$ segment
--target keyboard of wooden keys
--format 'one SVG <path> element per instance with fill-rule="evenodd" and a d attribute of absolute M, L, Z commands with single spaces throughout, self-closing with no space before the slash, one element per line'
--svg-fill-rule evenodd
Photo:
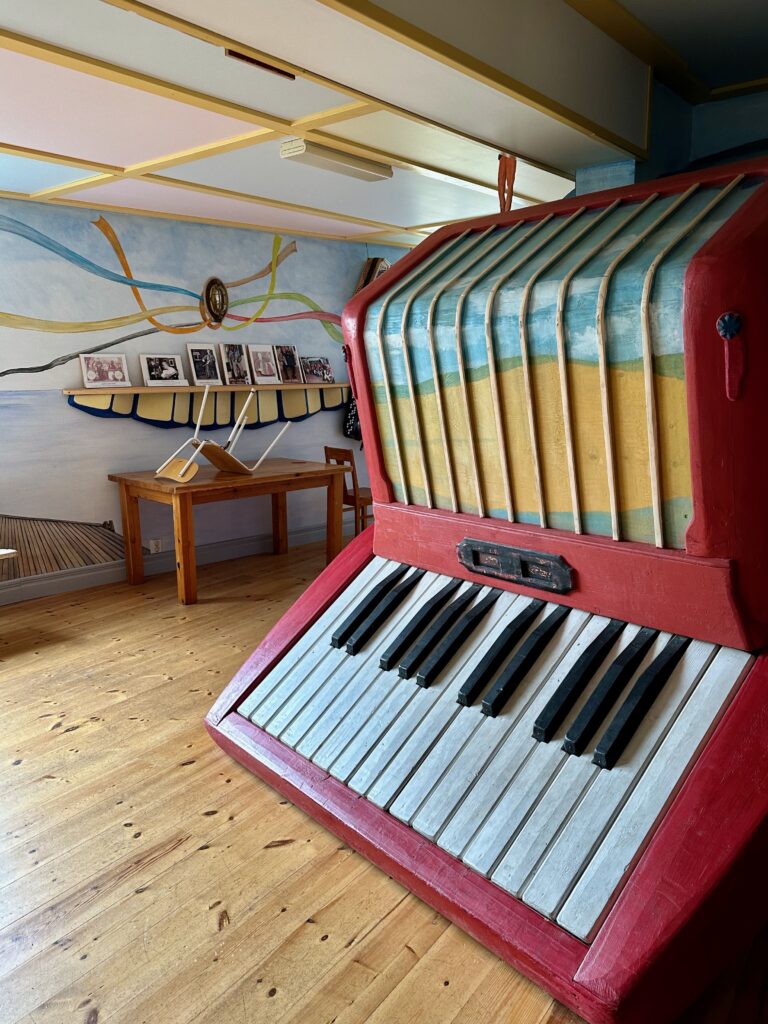
<path fill-rule="evenodd" d="M 374 558 L 248 697 L 238 712 L 363 796 L 583 940 L 591 939 L 752 662 L 750 654 L 527 597 Z"/>

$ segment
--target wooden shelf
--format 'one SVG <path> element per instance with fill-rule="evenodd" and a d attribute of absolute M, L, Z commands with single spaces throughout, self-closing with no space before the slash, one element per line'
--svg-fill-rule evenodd
<path fill-rule="evenodd" d="M 63 389 L 63 395 L 85 396 L 101 394 L 127 394 L 132 395 L 143 394 L 201 393 L 205 390 L 204 386 L 192 386 L 168 387 L 162 386 L 152 387 L 141 386 L 137 387 L 107 387 Z M 210 385 L 210 392 L 249 392 L 252 388 L 258 391 L 320 390 L 349 387 L 349 382 L 337 382 L 339 383 L 305 384 L 230 385 Z"/>

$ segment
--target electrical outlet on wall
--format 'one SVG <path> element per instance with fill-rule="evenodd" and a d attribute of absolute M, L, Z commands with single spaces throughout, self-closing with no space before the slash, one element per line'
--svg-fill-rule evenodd
<path fill-rule="evenodd" d="M 148 541 L 148 546 L 150 553 L 154 554 L 161 552 L 163 548 L 162 539 L 160 538 L 154 538 L 149 540 Z"/>

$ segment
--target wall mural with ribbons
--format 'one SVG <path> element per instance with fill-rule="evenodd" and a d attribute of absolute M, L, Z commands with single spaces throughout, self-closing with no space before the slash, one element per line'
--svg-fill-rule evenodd
<path fill-rule="evenodd" d="M 254 462 L 287 419 L 297 423 L 274 453 L 286 457 L 322 459 L 323 444 L 344 445 L 341 426 L 347 376 L 341 344 L 340 315 L 367 257 L 380 254 L 393 262 L 403 250 L 307 237 L 293 238 L 252 230 L 68 205 L 55 206 L 3 199 L 0 203 L 0 424 L 3 434 L 3 485 L 0 489 L 0 547 L 24 548 L 24 558 L 0 563 L 0 604 L 4 584 L 19 578 L 75 569 L 120 558 L 119 515 L 116 488 L 106 480 L 108 472 L 155 468 L 178 442 L 161 428 L 192 428 L 199 411 L 201 394 L 156 387 L 139 394 L 94 388 L 86 394 L 62 396 L 62 390 L 83 388 L 80 354 L 123 355 L 132 385 L 144 385 L 140 356 L 161 353 L 177 356 L 191 381 L 187 343 L 219 346 L 219 342 L 294 346 L 299 354 L 327 361 L 339 386 L 325 389 L 261 389 L 248 411 L 248 428 L 238 453 Z M 269 517 L 232 503 L 212 514 L 204 507 L 196 511 L 197 540 L 202 544 L 258 536 L 269 531 Z M 219 391 L 207 405 L 202 428 L 225 439 L 247 394 Z M 292 496 L 291 529 L 311 532 L 325 518 L 322 496 L 308 492 Z M 144 526 L 144 537 L 157 537 L 170 547 L 169 525 L 150 508 Z"/>
<path fill-rule="evenodd" d="M 77 361 L 80 354 L 103 352 L 156 335 L 192 335 L 204 331 L 237 332 L 254 325 L 316 321 L 333 343 L 341 344 L 340 314 L 322 309 L 316 301 L 301 292 L 280 290 L 277 286 L 278 269 L 284 261 L 298 252 L 297 241 L 284 242 L 280 235 L 273 236 L 270 260 L 258 270 L 227 282 L 211 276 L 198 291 L 166 282 L 136 277 L 114 225 L 102 214 L 90 222 L 106 241 L 119 263 L 121 273 L 100 263 L 21 220 L 0 213 L 0 232 L 20 238 L 58 257 L 88 275 L 128 287 L 139 310 L 94 320 L 57 320 L 0 310 L 0 327 L 62 335 L 100 333 L 143 323 L 149 326 L 59 355 L 42 364 L 0 367 L 0 377 L 44 372 Z M 123 395 L 69 396 L 69 405 L 98 416 L 128 416 L 153 425 L 165 427 L 190 426 L 194 421 L 199 407 L 189 394 Z M 258 427 L 279 420 L 300 420 L 319 411 L 341 407 L 347 389 L 341 388 L 323 392 L 263 392 L 249 414 L 248 427 Z M 231 426 L 242 406 L 242 397 L 223 393 L 207 415 L 206 429 Z M 177 298 L 195 300 L 194 304 L 176 301 L 149 308 L 142 296 L 142 289 Z M 243 294 L 247 286 L 263 280 L 268 282 L 265 293 Z M 277 304 L 292 310 L 270 315 L 270 306 Z M 168 321 L 175 314 L 187 322 Z"/>

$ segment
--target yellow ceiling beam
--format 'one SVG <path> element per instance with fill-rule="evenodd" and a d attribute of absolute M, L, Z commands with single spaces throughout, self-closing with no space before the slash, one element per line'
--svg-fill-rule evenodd
<path fill-rule="evenodd" d="M 134 178 L 212 157 L 218 157 L 226 153 L 233 153 L 263 142 L 270 142 L 296 131 L 338 123 L 371 112 L 371 104 L 354 101 L 332 109 L 307 115 L 289 123 L 287 131 L 275 131 L 271 128 L 261 128 L 215 142 L 208 142 L 159 157 L 122 167 L 103 166 L 106 177 L 116 176 Z M 87 177 L 78 182 L 43 189 L 34 195 L 37 199 L 82 186 L 86 188 L 99 183 L 95 178 Z M 71 161 L 73 166 L 82 166 L 90 169 L 87 164 L 80 164 L 76 161 Z"/>
<path fill-rule="evenodd" d="M 747 94 L 768 89 L 768 77 L 733 83 L 723 86 L 715 87 L 710 91 L 709 96 L 711 100 L 718 100 L 727 99 L 735 96 Z"/>
<path fill-rule="evenodd" d="M 564 125 L 590 137 L 597 139 L 621 152 L 628 152 L 641 159 L 647 155 L 645 148 L 640 146 L 571 109 L 561 103 L 479 59 L 367 0 L 317 0 L 322 4 L 426 56 L 550 117 Z"/>
<path fill-rule="evenodd" d="M 80 169 L 109 173 L 118 171 L 121 169 L 116 166 L 84 159 L 75 158 L 67 155 L 26 147 L 0 141 L 0 153 L 45 162 L 55 163 Z"/>
<path fill-rule="evenodd" d="M 359 236 L 310 231 L 297 229 L 281 229 L 271 225 L 264 225 L 213 218 L 138 209 L 124 206 L 100 203 L 93 203 L 63 198 L 52 198 L 46 201 L 51 205 L 65 206 L 73 208 L 143 216 L 158 219 L 206 224 L 222 227 L 233 228 L 270 234 L 274 235 L 276 231 L 284 230 L 292 236 L 325 239 L 335 241 L 353 242 L 359 240 Z M 34 201 L 29 195 L 0 190 L 0 199 L 11 199 L 29 202 Z M 397 243 L 389 243 L 400 247 L 411 248 Z"/>
<path fill-rule="evenodd" d="M 117 179 L 121 175 L 117 174 L 107 173 L 105 174 L 98 174 L 72 182 L 53 186 L 29 194 L 29 198 L 38 201 L 62 196 L 74 192 L 104 184 Z"/>
<path fill-rule="evenodd" d="M 634 55 L 653 68 L 657 77 L 689 102 L 696 103 L 706 101 L 709 97 L 709 89 L 690 69 L 686 61 L 670 46 L 619 3 L 614 0 L 564 0 L 567 4 Z"/>
<path fill-rule="evenodd" d="M 374 107 L 403 117 L 417 124 L 445 131 L 455 137 L 486 146 L 497 152 L 501 150 L 508 152 L 508 148 L 493 140 L 454 128 L 323 76 L 238 40 L 221 34 L 175 15 L 161 11 L 140 0 L 101 0 L 109 5 L 134 14 L 222 49 L 234 49 L 261 62 L 266 63 L 318 85 L 337 91 L 347 97 L 370 103 Z M 514 155 L 534 167 L 570 180 L 575 179 L 573 174 L 517 151 Z M 451 171 L 443 171 L 446 175 L 453 176 Z"/>
<path fill-rule="evenodd" d="M 242 105 L 233 101 L 225 100 L 133 70 L 39 40 L 3 29 L 0 32 L 0 48 L 8 50 L 161 97 L 190 105 L 221 115 L 286 133 L 292 131 L 290 120 Z"/>
<path fill-rule="evenodd" d="M 127 166 L 123 170 L 121 177 L 138 177 L 209 157 L 225 154 L 283 137 L 282 134 L 269 129 L 260 129 L 227 140 L 206 144 Z"/>
<path fill-rule="evenodd" d="M 206 144 L 127 166 L 123 168 L 117 167 L 106 173 L 87 177 L 77 181 L 49 187 L 32 194 L 32 198 L 41 199 L 99 185 L 116 178 L 138 178 L 154 172 L 162 171 L 175 166 L 188 163 L 211 156 L 223 154 L 254 145 L 258 143 L 282 137 L 282 133 L 277 133 L 269 129 L 259 129 L 224 141 Z"/>
<path fill-rule="evenodd" d="M 345 223 L 370 227 L 376 231 L 391 232 L 401 232 L 405 230 L 402 226 L 319 208 L 217 187 L 154 174 L 146 171 L 142 173 L 131 173 L 131 167 L 121 172 L 110 174 L 99 174 L 73 182 L 50 187 L 23 197 L 38 201 L 60 199 L 66 195 L 126 178 L 135 177 L 150 183 L 228 199 L 241 201 L 304 215 L 339 221 Z M 139 214 L 145 211 L 133 210 Z"/>
<path fill-rule="evenodd" d="M 233 190 L 161 176 L 147 174 L 142 178 L 146 181 L 204 194 L 241 201 L 296 213 L 336 220 L 341 222 L 370 227 L 379 230 L 399 232 L 405 230 L 400 226 L 310 206 L 297 204 Z"/>
<path fill-rule="evenodd" d="M 371 104 L 356 102 L 342 106 L 317 112 L 290 122 L 289 131 L 285 132 L 263 128 L 224 140 L 208 143 L 125 167 L 122 171 L 122 176 L 133 177 L 164 170 L 174 166 L 187 164 L 208 157 L 221 155 L 286 137 L 289 133 L 308 131 L 315 126 L 338 123 L 370 112 Z"/>
<path fill-rule="evenodd" d="M 356 100 L 355 101 L 326 110 L 311 114 L 305 115 L 291 122 L 291 129 L 297 133 L 341 123 L 364 115 L 378 112 L 382 109 L 380 104 L 366 101 Z"/>
<path fill-rule="evenodd" d="M 369 232 L 355 236 L 359 239 L 364 239 L 368 240 L 385 235 L 396 234 L 410 234 L 419 235 L 423 237 L 429 237 L 429 232 L 420 231 L 409 227 L 393 228 L 382 230 L 378 230 Z"/>

